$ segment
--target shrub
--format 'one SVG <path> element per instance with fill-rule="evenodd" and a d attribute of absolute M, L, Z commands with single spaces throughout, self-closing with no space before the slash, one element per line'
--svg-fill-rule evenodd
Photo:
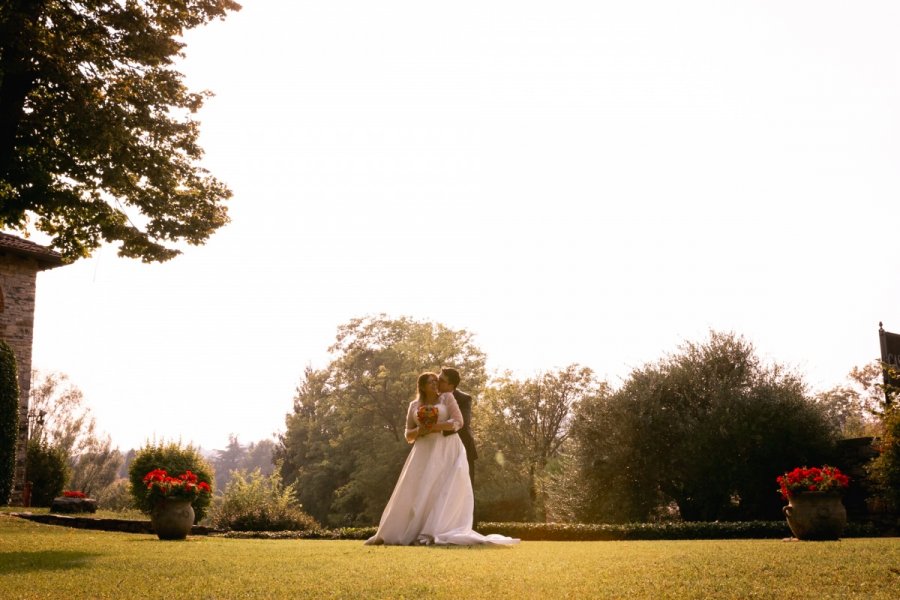
<path fill-rule="evenodd" d="M 649 523 L 594 524 L 572 523 L 479 523 L 478 532 L 484 534 L 497 533 L 530 541 L 588 541 L 631 540 L 726 539 L 767 539 L 792 537 L 786 521 L 747 521 L 743 522 L 683 522 Z M 871 537 L 881 534 L 871 523 L 847 523 L 843 537 Z"/>
<path fill-rule="evenodd" d="M 15 356 L 9 345 L 0 339 L 0 505 L 7 504 L 12 489 L 15 470 L 15 459 L 19 422 L 19 391 Z"/>
<path fill-rule="evenodd" d="M 98 507 L 106 510 L 117 511 L 129 510 L 134 508 L 134 501 L 129 489 L 130 485 L 128 480 L 124 478 L 120 478 L 104 488 L 100 490 L 97 494 Z"/>
<path fill-rule="evenodd" d="M 318 524 L 314 518 L 305 513 L 296 498 L 294 485 L 283 486 L 278 469 L 270 476 L 264 475 L 257 469 L 248 475 L 246 471 L 238 470 L 232 472 L 232 477 L 222 498 L 218 500 L 212 511 L 211 522 L 215 528 L 239 531 L 280 531 L 291 530 L 298 531 L 318 529 Z"/>
<path fill-rule="evenodd" d="M 142 511 L 149 514 L 153 508 L 153 501 L 143 480 L 149 472 L 160 469 L 179 474 L 191 470 L 201 481 L 214 482 L 214 473 L 212 468 L 193 445 L 182 446 L 179 442 L 153 442 L 139 449 L 129 466 L 129 477 L 131 494 L 134 499 L 134 505 Z M 192 503 L 195 514 L 195 522 L 199 522 L 206 514 L 211 500 L 211 494 L 199 494 Z"/>
<path fill-rule="evenodd" d="M 39 507 L 49 507 L 54 499 L 62 494 L 70 474 L 67 456 L 63 448 L 33 439 L 28 441 L 26 460 L 26 469 L 28 480 L 32 482 L 31 499 L 31 505 Z"/>
<path fill-rule="evenodd" d="M 777 496 L 771 493 L 773 475 L 799 464 L 828 462 L 833 448 L 832 430 L 823 411 L 807 394 L 802 376 L 780 365 L 764 363 L 751 344 L 738 335 L 712 333 L 707 343 L 685 345 L 679 353 L 634 370 L 621 388 L 607 397 L 580 401 L 574 412 L 570 434 L 572 458 L 586 492 L 570 512 L 580 521 L 609 522 L 646 521 L 674 501 L 682 518 L 689 521 L 780 519 L 782 506 Z"/>
<path fill-rule="evenodd" d="M 482 534 L 497 533 L 514 537 L 527 541 L 595 541 L 650 540 L 717 539 L 779 539 L 788 538 L 792 535 L 786 521 L 720 522 L 640 523 L 613 524 L 482 522 L 477 529 Z M 273 532 L 228 532 L 220 535 L 228 538 L 365 540 L 376 533 L 377 527 L 344 528 Z M 849 522 L 842 537 L 873 537 L 891 534 L 869 523 Z"/>
<path fill-rule="evenodd" d="M 868 465 L 868 471 L 874 482 L 879 495 L 895 510 L 900 510 L 900 407 L 896 403 L 885 411 L 882 422 L 883 431 L 879 446 L 880 454 Z M 900 402 L 900 395 L 895 402 Z"/>

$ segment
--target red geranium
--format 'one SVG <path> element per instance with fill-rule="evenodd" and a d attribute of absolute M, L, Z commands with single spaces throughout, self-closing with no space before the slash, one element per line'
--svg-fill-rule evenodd
<path fill-rule="evenodd" d="M 85 493 L 80 491 L 74 491 L 68 490 L 70 491 L 64 491 L 63 494 L 64 497 L 73 498 L 85 498 L 87 497 Z"/>
<path fill-rule="evenodd" d="M 779 491 L 785 500 L 802 492 L 838 492 L 849 486 L 849 478 L 837 468 L 826 465 L 820 468 L 816 467 L 811 468 L 799 467 L 778 477 Z"/>
<path fill-rule="evenodd" d="M 143 481 L 148 490 L 148 497 L 153 500 L 176 498 L 193 500 L 202 494 L 211 494 L 211 489 L 207 481 L 198 481 L 197 476 L 189 470 L 176 477 L 170 477 L 165 469 L 155 469 L 144 476 Z"/>

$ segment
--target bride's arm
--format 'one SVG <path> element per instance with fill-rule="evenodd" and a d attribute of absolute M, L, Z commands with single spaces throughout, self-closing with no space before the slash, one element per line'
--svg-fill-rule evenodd
<path fill-rule="evenodd" d="M 416 420 L 417 401 L 412 401 L 409 405 L 406 420 L 406 424 L 405 435 L 407 442 L 411 444 L 414 443 L 418 435 L 419 426 Z"/>
<path fill-rule="evenodd" d="M 462 413 L 455 398 L 451 392 L 446 392 L 440 396 L 442 400 L 448 409 L 449 417 L 447 421 L 437 424 L 437 428 L 448 431 L 458 431 L 464 424 Z"/>

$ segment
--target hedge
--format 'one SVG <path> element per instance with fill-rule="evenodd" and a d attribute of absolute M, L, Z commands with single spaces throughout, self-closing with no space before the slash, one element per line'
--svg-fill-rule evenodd
<path fill-rule="evenodd" d="M 486 522 L 478 524 L 476 530 L 483 534 L 496 533 L 529 541 L 593 541 L 648 540 L 715 539 L 775 539 L 788 538 L 792 535 L 785 521 L 752 521 L 748 522 L 687 522 L 608 524 L 524 523 L 502 523 Z M 233 531 L 221 535 L 236 538 L 295 539 L 336 539 L 365 540 L 375 534 L 377 527 L 359 527 L 357 528 L 321 529 L 305 531 L 259 532 L 245 532 Z M 849 522 L 842 537 L 876 537 L 881 534 L 873 524 Z"/>

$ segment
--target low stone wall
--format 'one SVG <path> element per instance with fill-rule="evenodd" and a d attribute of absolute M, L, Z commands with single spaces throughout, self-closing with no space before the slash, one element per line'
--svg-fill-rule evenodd
<path fill-rule="evenodd" d="M 39 523 L 85 529 L 130 533 L 155 534 L 150 520 L 130 520 L 73 516 L 50 514 L 38 514 L 27 512 L 18 512 L 9 514 Z M 218 530 L 204 526 L 194 525 L 191 531 L 191 535 L 207 535 L 220 532 Z"/>

